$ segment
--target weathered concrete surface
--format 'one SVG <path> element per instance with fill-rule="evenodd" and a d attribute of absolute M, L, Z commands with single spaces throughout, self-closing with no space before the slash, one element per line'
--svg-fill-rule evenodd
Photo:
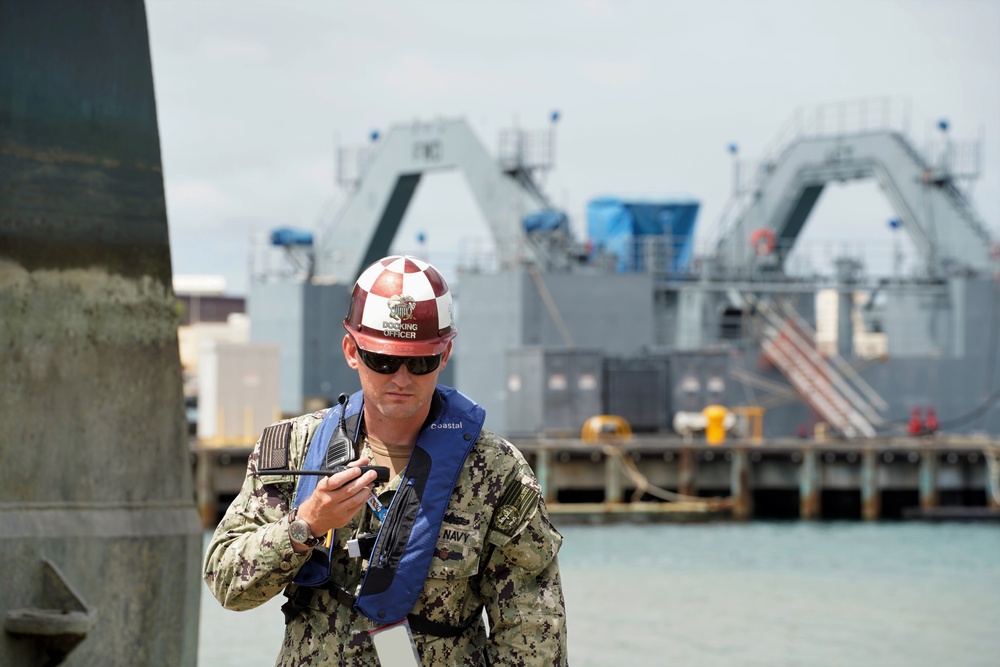
<path fill-rule="evenodd" d="M 0 665 L 34 665 L 64 658 L 67 665 L 193 665 L 196 661 L 201 540 L 187 450 L 167 226 L 145 12 L 141 0 L 93 2 L 0 0 L 0 471 L 0 561 L 6 566 L 0 593 Z M 53 609 L 73 610 L 80 622 L 45 625 Z M 60 633 L 85 634 L 74 649 Z M 65 578 L 56 591 L 51 571 Z"/>

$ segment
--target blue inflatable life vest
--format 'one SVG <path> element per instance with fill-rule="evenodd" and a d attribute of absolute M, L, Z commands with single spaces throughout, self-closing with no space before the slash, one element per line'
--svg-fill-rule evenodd
<path fill-rule="evenodd" d="M 466 459 L 479 435 L 485 420 L 485 409 L 454 389 L 440 385 L 436 389 L 442 405 L 434 419 L 421 430 L 402 479 L 377 536 L 355 606 L 358 611 L 377 624 L 390 624 L 406 618 L 423 588 L 452 491 Z M 321 468 L 329 441 L 340 418 L 340 405 L 329 410 L 309 445 L 302 468 L 316 470 Z M 330 583 L 330 557 L 324 547 L 317 547 L 308 562 L 301 568 L 294 581 L 301 586 L 324 587 Z M 311 476 L 300 477 L 294 505 L 300 506 L 314 491 L 318 478 Z M 345 407 L 345 421 L 360 415 L 363 407 L 362 391 L 351 396 Z"/>

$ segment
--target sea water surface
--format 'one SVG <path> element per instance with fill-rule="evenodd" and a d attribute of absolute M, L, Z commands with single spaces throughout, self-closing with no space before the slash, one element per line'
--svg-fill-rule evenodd
<path fill-rule="evenodd" d="M 569 659 L 573 667 L 682 665 L 686 667 L 787 666 L 1000 666 L 1000 525 L 963 523 L 759 522 L 670 525 L 640 524 L 602 526 L 559 526 L 566 540 L 559 555 L 567 608 Z M 203 667 L 272 665 L 284 630 L 279 598 L 248 612 L 223 611 L 205 587 L 202 596 L 198 663 Z"/>

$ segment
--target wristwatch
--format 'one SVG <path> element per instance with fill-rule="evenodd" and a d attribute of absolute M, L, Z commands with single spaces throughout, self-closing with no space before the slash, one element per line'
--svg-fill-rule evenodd
<path fill-rule="evenodd" d="M 289 517 L 289 536 L 292 541 L 302 544 L 310 548 L 315 546 L 320 542 L 322 538 L 313 536 L 310 527 L 306 521 L 301 519 L 297 518 L 297 508 L 294 508 Z"/>

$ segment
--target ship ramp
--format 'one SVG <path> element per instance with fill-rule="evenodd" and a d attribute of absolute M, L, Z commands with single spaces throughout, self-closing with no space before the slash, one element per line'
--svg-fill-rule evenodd
<path fill-rule="evenodd" d="M 715 247 L 719 266 L 733 273 L 751 274 L 763 270 L 780 271 L 824 188 L 830 183 L 872 178 L 877 181 L 924 261 L 929 276 L 940 276 L 956 271 L 983 273 L 991 271 L 992 237 L 960 186 L 961 180 L 978 176 L 979 144 L 958 143 L 947 137 L 947 122 L 940 122 L 943 140 L 938 148 L 919 151 L 905 133 L 888 120 L 893 117 L 889 100 L 876 100 L 819 108 L 803 122 L 796 121 L 789 138 L 777 140 L 777 146 L 736 189 L 734 204 L 728 206 Z"/>
<path fill-rule="evenodd" d="M 531 132 L 515 129 L 501 133 L 499 157 L 493 158 L 464 119 L 445 119 L 427 123 L 419 122 L 395 125 L 383 139 L 374 134 L 372 145 L 357 149 L 342 149 L 338 155 L 338 180 L 352 191 L 328 232 L 323 234 L 316 251 L 316 273 L 324 282 L 351 284 L 366 266 L 386 255 L 422 176 L 426 173 L 456 169 L 462 172 L 493 236 L 501 266 L 510 267 L 525 262 L 548 266 L 552 260 L 544 245 L 533 242 L 525 233 L 522 221 L 526 215 L 553 208 L 536 179 L 535 173 L 552 165 L 552 133 L 550 129 Z"/>

